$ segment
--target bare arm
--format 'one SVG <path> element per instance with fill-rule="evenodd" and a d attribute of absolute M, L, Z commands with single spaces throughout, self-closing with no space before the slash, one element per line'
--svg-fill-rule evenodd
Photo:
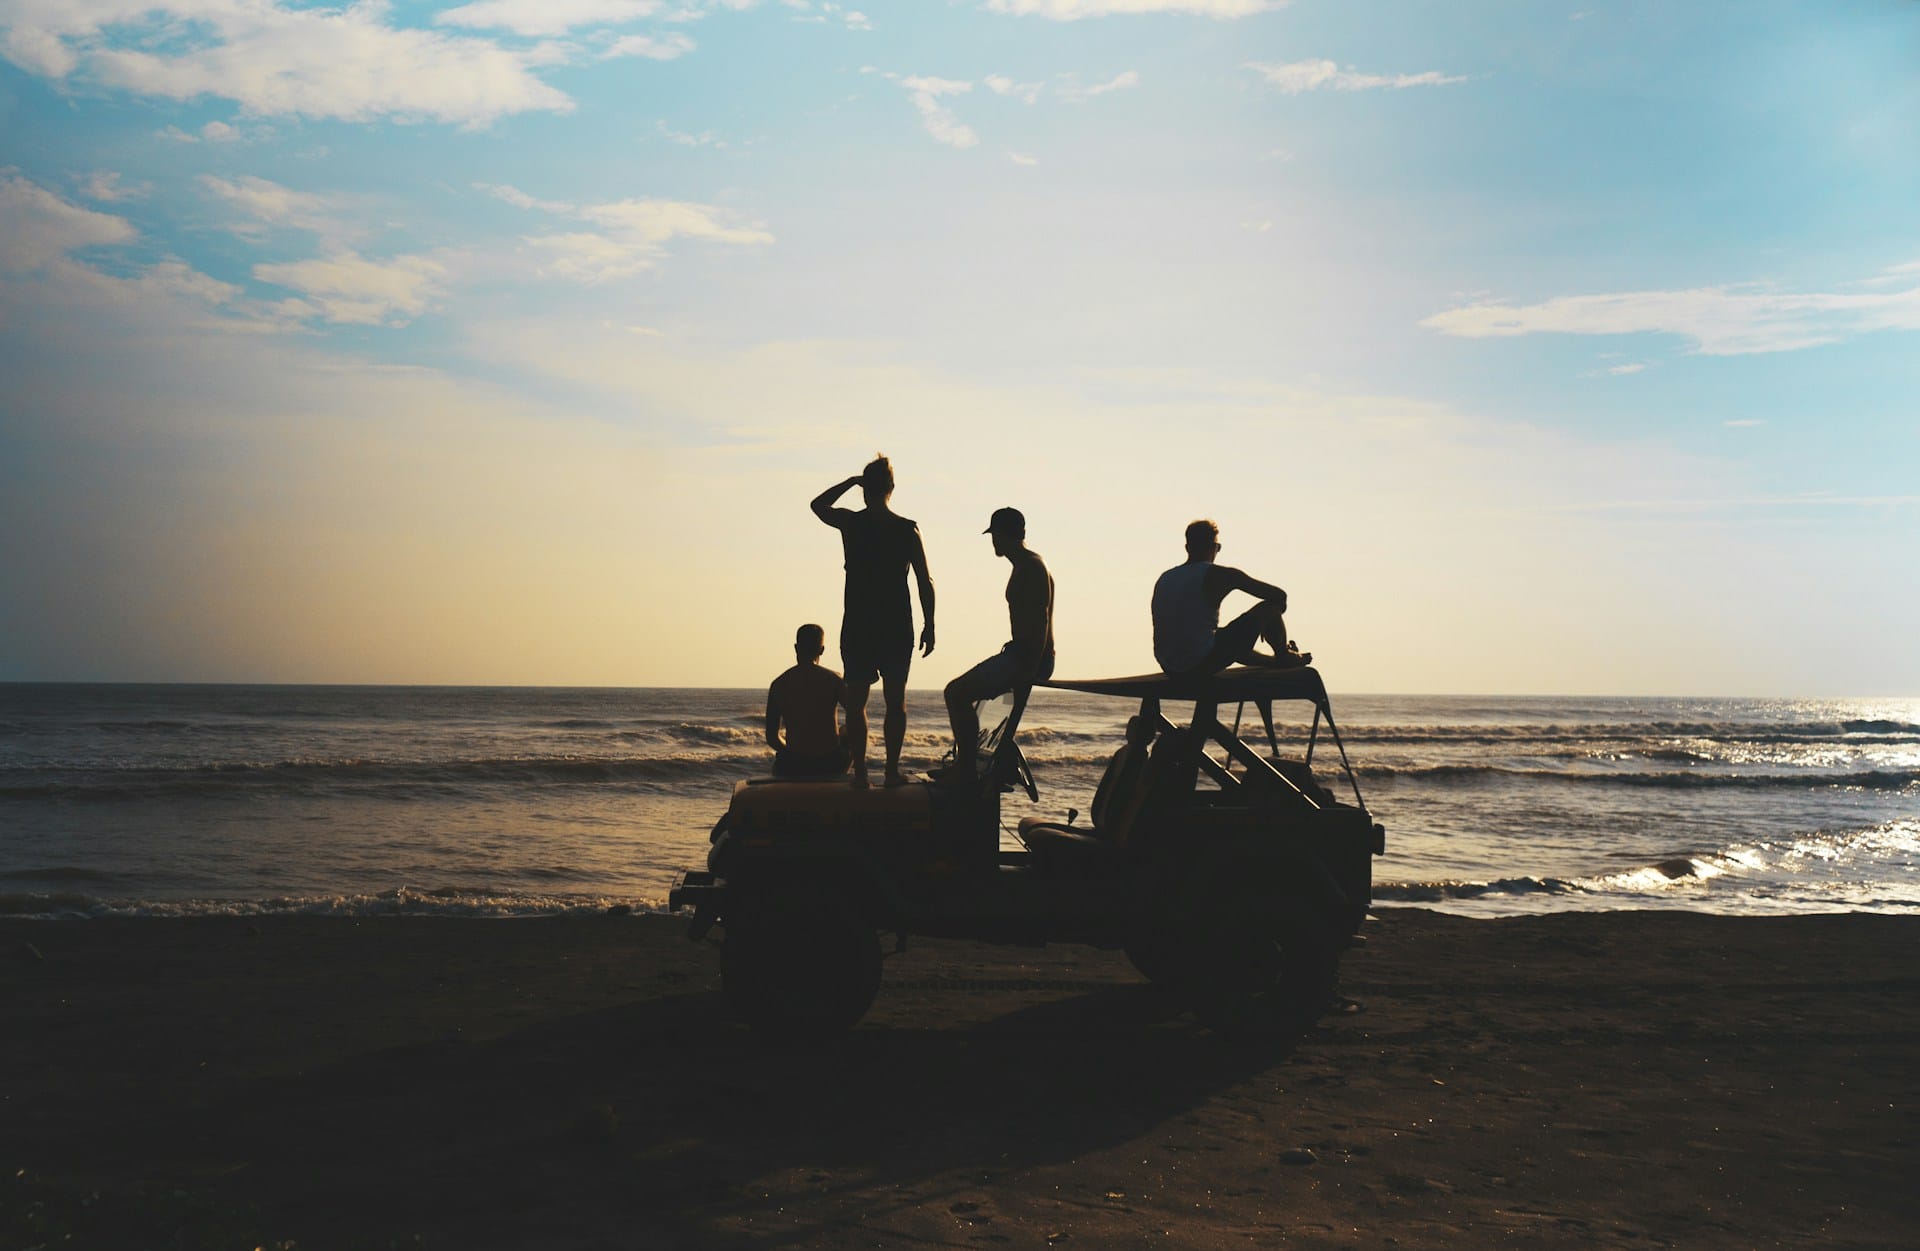
<path fill-rule="evenodd" d="M 777 753 L 785 749 L 785 743 L 780 739 L 779 729 L 781 717 L 778 701 L 777 686 L 769 688 L 766 706 L 765 723 L 765 737 L 770 748 Z"/>
<path fill-rule="evenodd" d="M 813 499 L 810 506 L 815 515 L 824 522 L 830 525 L 835 524 L 832 515 L 835 503 L 846 491 L 861 482 L 861 478 L 856 475 L 828 488 Z"/>
<path fill-rule="evenodd" d="M 914 530 L 910 562 L 916 582 L 921 608 L 923 627 L 920 638 L 921 656 L 929 656 L 934 649 L 935 643 L 934 613 L 935 609 L 935 594 L 920 534 L 916 526 Z"/>
<path fill-rule="evenodd" d="M 1215 592 L 1214 597 L 1216 603 L 1234 590 L 1242 591 L 1262 601 L 1277 601 L 1284 612 L 1287 598 L 1286 592 L 1278 587 L 1251 577 L 1237 568 L 1215 565 L 1209 574 L 1209 590 Z"/>

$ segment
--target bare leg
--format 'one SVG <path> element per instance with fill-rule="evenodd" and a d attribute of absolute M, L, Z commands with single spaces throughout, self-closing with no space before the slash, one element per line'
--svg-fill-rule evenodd
<path fill-rule="evenodd" d="M 847 687 L 845 741 L 850 751 L 852 764 L 852 785 L 864 787 L 869 785 L 865 752 L 868 729 L 866 709 L 872 683 L 851 684 Z"/>
<path fill-rule="evenodd" d="M 947 686 L 945 696 L 955 741 L 955 757 L 954 774 L 959 781 L 971 781 L 977 769 L 977 749 L 979 734 L 977 714 L 971 698 L 957 679 Z"/>
<path fill-rule="evenodd" d="M 883 733 L 886 759 L 884 785 L 891 787 L 906 785 L 906 778 L 899 772 L 899 760 L 903 746 L 906 723 L 905 692 L 905 678 L 903 674 L 899 679 L 883 677 L 883 691 L 886 707 L 883 723 Z"/>
<path fill-rule="evenodd" d="M 1270 654 L 1261 651 L 1250 641 L 1243 654 L 1233 658 L 1239 663 L 1274 667 L 1298 667 L 1310 662 L 1312 656 L 1294 650 L 1288 640 L 1283 616 L 1284 602 L 1271 600 L 1258 605 L 1250 613 L 1259 623 L 1259 639 L 1265 641 L 1272 650 Z"/>

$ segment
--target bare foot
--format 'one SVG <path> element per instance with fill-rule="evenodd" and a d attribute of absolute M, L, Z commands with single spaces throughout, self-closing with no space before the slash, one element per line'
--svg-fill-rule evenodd
<path fill-rule="evenodd" d="M 858 765 L 854 769 L 850 778 L 850 785 L 856 789 L 867 789 L 871 786 L 867 769 L 862 765 Z"/>
<path fill-rule="evenodd" d="M 885 771 L 884 784 L 885 788 L 896 788 L 908 785 L 909 781 L 905 776 L 898 771 L 897 767 L 890 767 Z"/>

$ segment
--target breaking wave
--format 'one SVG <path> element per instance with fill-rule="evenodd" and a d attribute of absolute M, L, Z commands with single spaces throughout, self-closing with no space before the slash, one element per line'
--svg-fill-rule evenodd
<path fill-rule="evenodd" d="M 1365 779 L 1410 779 L 1443 783 L 1471 784 L 1490 779 L 1506 779 L 1586 785 L 1688 790 L 1715 788 L 1757 789 L 1780 788 L 1846 788 L 1883 791 L 1903 791 L 1920 783 L 1920 770 L 1866 770 L 1827 774 L 1812 770 L 1789 773 L 1667 772 L 1607 772 L 1516 768 L 1493 765 L 1458 765 L 1450 764 L 1399 768 L 1391 766 L 1363 765 L 1356 770 Z"/>

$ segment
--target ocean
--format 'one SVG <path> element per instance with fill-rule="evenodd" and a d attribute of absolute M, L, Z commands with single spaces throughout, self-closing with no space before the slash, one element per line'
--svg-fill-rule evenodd
<path fill-rule="evenodd" d="M 702 865 L 710 830 L 737 779 L 764 773 L 763 692 L 749 690 L 0 684 L 0 915 L 53 917 L 270 913 L 520 915 L 661 905 L 677 872 Z M 1387 830 L 1387 855 L 1375 861 L 1377 906 L 1416 905 L 1485 916 L 1577 909 L 1674 908 L 1726 913 L 1906 912 L 1920 907 L 1920 700 L 1855 700 L 1341 696 L 1332 702 L 1364 799 Z M 1042 690 L 1020 734 L 1042 792 L 1038 806 L 1009 795 L 1002 820 L 1085 809 L 1132 706 L 1122 701 Z M 949 745 L 938 693 L 910 692 L 907 767 L 931 767 Z M 1315 757 L 1324 781 L 1348 794 L 1325 736 Z"/>

